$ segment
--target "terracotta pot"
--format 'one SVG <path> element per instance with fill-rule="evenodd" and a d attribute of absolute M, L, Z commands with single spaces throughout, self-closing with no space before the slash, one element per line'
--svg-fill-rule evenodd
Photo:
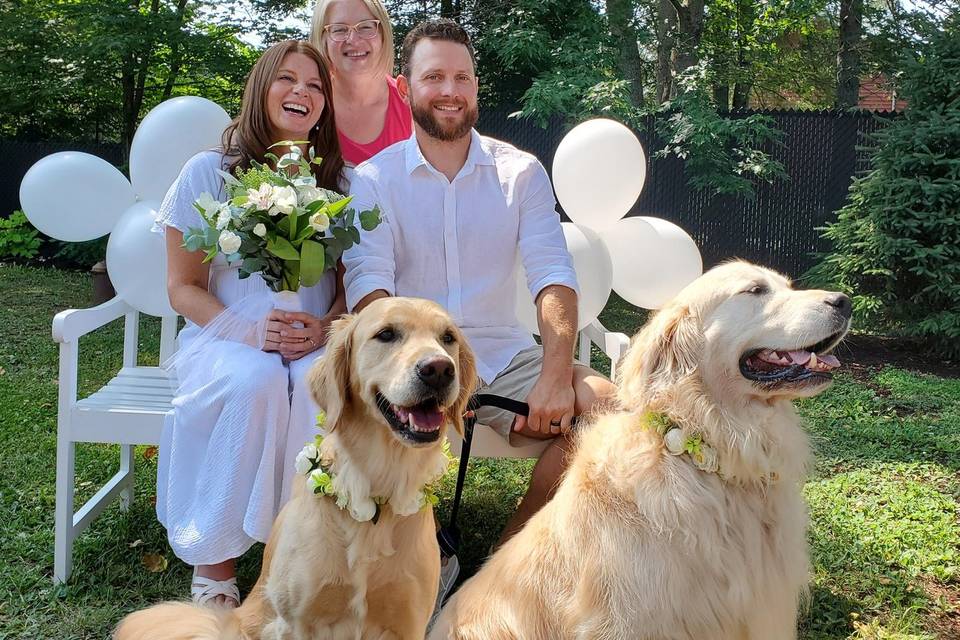
<path fill-rule="evenodd" d="M 99 261 L 91 268 L 92 282 L 92 304 L 95 306 L 103 303 L 113 298 L 116 294 L 113 286 L 110 280 L 105 261 Z"/>

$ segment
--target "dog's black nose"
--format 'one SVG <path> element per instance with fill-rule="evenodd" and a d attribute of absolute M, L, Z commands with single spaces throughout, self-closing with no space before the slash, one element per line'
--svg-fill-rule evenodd
<path fill-rule="evenodd" d="M 429 387 L 436 390 L 440 390 L 445 388 L 453 382 L 455 375 L 455 370 L 453 362 L 447 358 L 441 357 L 434 357 L 430 358 L 426 358 L 418 362 L 416 366 L 417 375 L 422 382 Z"/>
<path fill-rule="evenodd" d="M 847 295 L 840 293 L 836 293 L 828 296 L 825 301 L 829 305 L 835 308 L 840 315 L 846 319 L 850 318 L 852 314 L 852 304 L 851 300 Z"/>

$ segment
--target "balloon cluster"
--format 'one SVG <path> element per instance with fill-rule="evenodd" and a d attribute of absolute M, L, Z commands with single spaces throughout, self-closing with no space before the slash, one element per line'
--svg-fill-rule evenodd
<path fill-rule="evenodd" d="M 562 224 L 580 288 L 578 330 L 593 321 L 604 307 L 612 290 L 633 305 L 656 310 L 702 273 L 702 260 L 695 242 L 676 224 L 654 217 L 624 217 L 639 197 L 646 179 L 646 158 L 640 142 L 626 126 L 610 119 L 592 119 L 573 128 L 559 144 L 553 161 L 553 181 L 557 198 L 572 222 Z M 524 277 L 518 279 L 517 311 L 520 321 L 533 332 L 538 333 L 536 311 Z"/>
<path fill-rule="evenodd" d="M 163 235 L 151 232 L 160 202 L 188 159 L 198 152 L 219 146 L 221 133 L 230 121 L 228 114 L 217 104 L 199 97 L 187 96 L 165 101 L 150 111 L 140 124 L 132 141 L 129 158 L 130 180 L 109 163 L 93 155 L 77 152 L 61 152 L 44 157 L 28 170 L 20 186 L 20 199 L 23 211 L 34 226 L 47 235 L 62 241 L 87 241 L 110 233 L 107 246 L 107 265 L 111 280 L 118 295 L 137 310 L 155 316 L 176 315 L 169 302 L 166 287 L 166 254 Z"/>

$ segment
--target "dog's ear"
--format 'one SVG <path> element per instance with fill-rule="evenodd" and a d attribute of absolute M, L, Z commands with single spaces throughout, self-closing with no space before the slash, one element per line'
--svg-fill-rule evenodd
<path fill-rule="evenodd" d="M 703 336 L 697 319 L 688 305 L 681 303 L 671 303 L 653 316 L 642 330 L 632 339 L 630 347 L 621 364 L 619 378 L 619 398 L 624 407 L 633 408 L 644 405 L 660 390 L 695 372 L 699 363 L 703 345 Z"/>
<path fill-rule="evenodd" d="M 454 426 L 459 434 L 463 437 L 463 415 L 467 408 L 468 402 L 475 390 L 478 381 L 475 361 L 475 357 L 464 335 L 456 328 L 455 333 L 459 347 L 458 375 L 460 386 L 459 394 L 455 402 L 448 410 L 448 419 Z"/>
<path fill-rule="evenodd" d="M 340 418 L 353 401 L 350 374 L 350 365 L 352 354 L 354 328 L 356 324 L 356 315 L 345 315 L 331 322 L 326 352 L 313 366 L 308 375 L 308 381 L 314 400 L 327 413 L 327 432 L 335 429 Z"/>

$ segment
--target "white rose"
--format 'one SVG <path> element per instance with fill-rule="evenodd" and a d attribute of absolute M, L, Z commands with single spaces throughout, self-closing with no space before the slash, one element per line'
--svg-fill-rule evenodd
<path fill-rule="evenodd" d="M 376 504 L 370 497 L 349 502 L 349 510 L 352 518 L 360 522 L 365 522 L 371 520 L 374 516 L 376 512 Z"/>
<path fill-rule="evenodd" d="M 254 227 L 252 231 L 255 235 L 262 238 L 266 236 L 267 232 L 266 226 L 262 223 L 257 223 Z"/>
<path fill-rule="evenodd" d="M 235 233 L 229 230 L 225 230 L 220 233 L 218 241 L 219 246 L 222 252 L 228 255 L 230 255 L 238 251 L 242 242 L 240 237 Z"/>
<path fill-rule="evenodd" d="M 256 210 L 269 210 L 273 203 L 273 186 L 267 183 L 263 183 L 258 189 L 247 189 L 248 203 L 256 208 Z"/>
<path fill-rule="evenodd" d="M 313 465 L 313 461 L 311 460 L 302 451 L 297 454 L 295 461 L 295 469 L 297 474 L 302 475 L 308 473 L 311 469 Z"/>
<path fill-rule="evenodd" d="M 316 213 L 311 216 L 309 222 L 311 226 L 315 231 L 322 232 L 328 229 L 330 225 L 329 217 L 325 214 L 321 213 Z"/>
<path fill-rule="evenodd" d="M 679 455 L 683 453 L 685 449 L 686 439 L 681 429 L 677 428 L 673 428 L 666 432 L 663 437 L 665 448 L 673 455 Z"/>
<path fill-rule="evenodd" d="M 308 458 L 313 460 L 317 459 L 319 455 L 319 451 L 317 447 L 314 443 L 307 443 L 303 448 L 301 452 Z"/>
<path fill-rule="evenodd" d="M 287 214 L 291 213 L 297 204 L 297 191 L 292 187 L 286 185 L 281 187 L 275 187 L 273 191 L 273 207 L 270 213 L 278 213 Z"/>

